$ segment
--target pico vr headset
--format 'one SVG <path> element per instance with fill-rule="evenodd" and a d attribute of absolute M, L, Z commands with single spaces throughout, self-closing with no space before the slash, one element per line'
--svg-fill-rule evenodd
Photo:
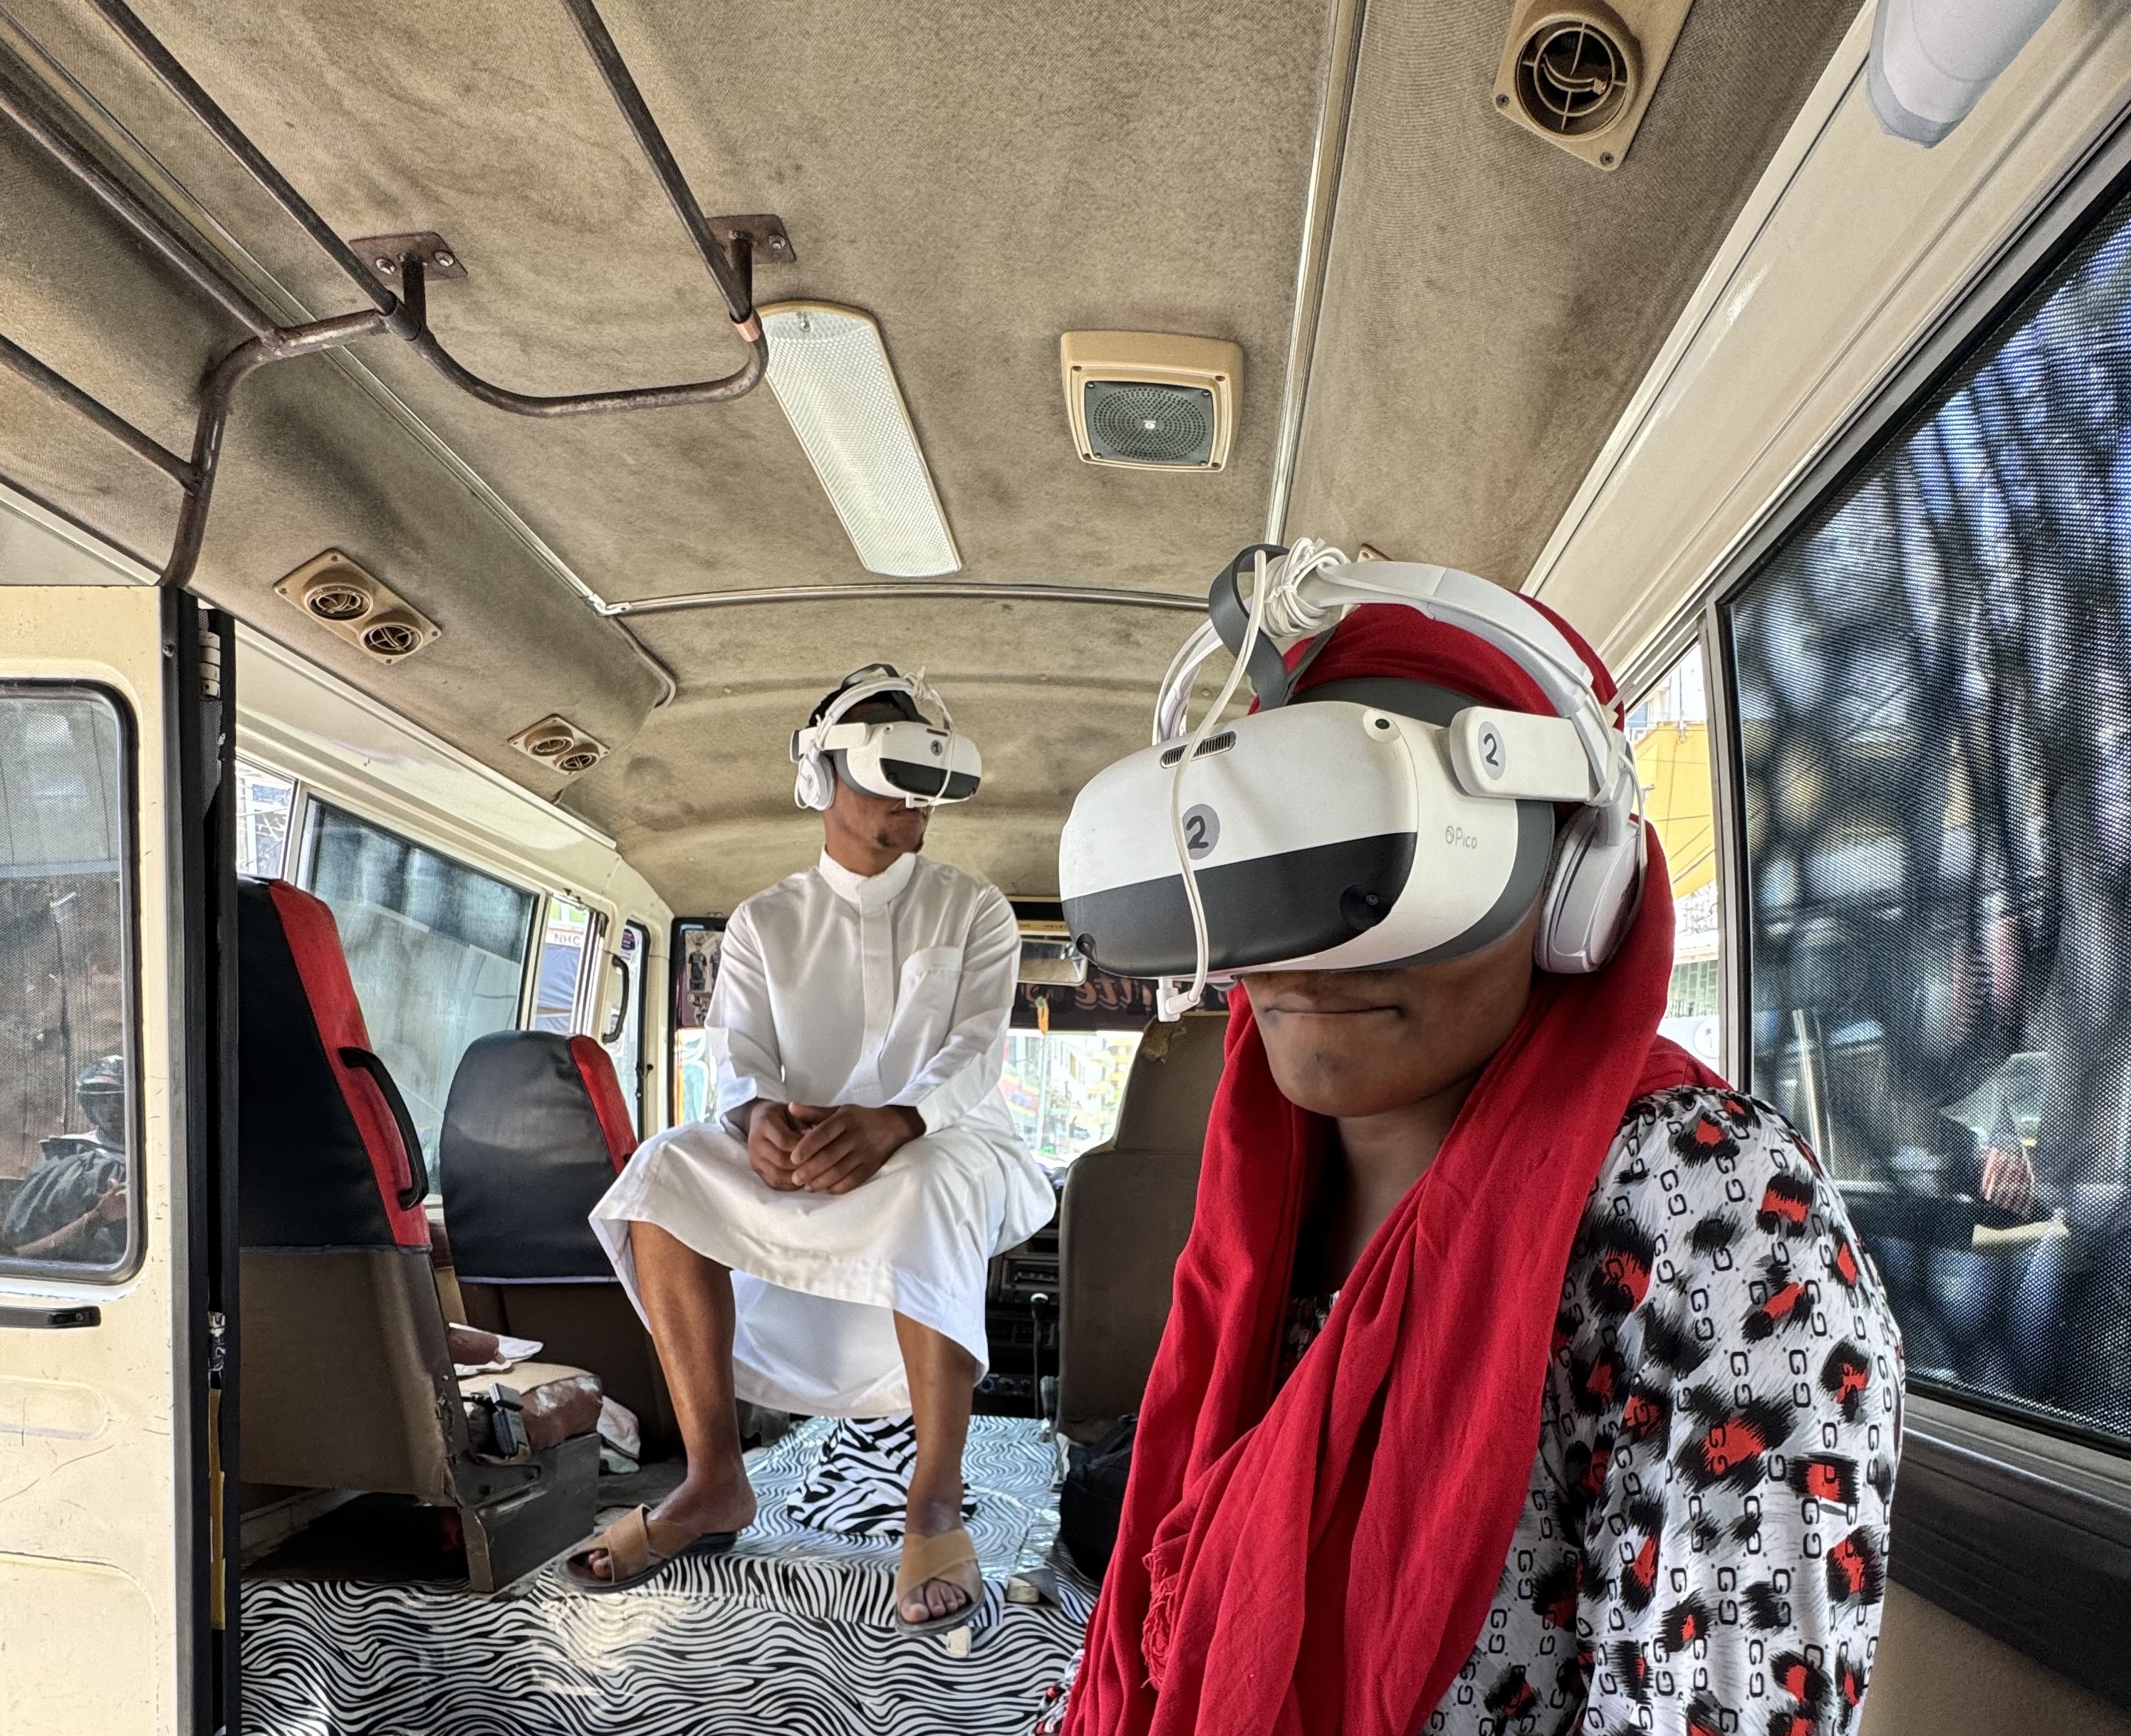
<path fill-rule="evenodd" d="M 981 777 L 981 758 L 975 744 L 957 732 L 946 704 L 920 675 L 905 677 L 891 665 L 876 662 L 854 672 L 815 708 L 806 726 L 793 734 L 790 753 L 797 769 L 793 799 L 802 808 L 824 811 L 831 806 L 838 777 L 862 793 L 885 798 L 901 797 L 908 807 L 927 807 L 968 801 L 977 791 Z M 845 721 L 849 711 L 868 701 L 887 703 L 898 714 L 893 720 Z"/>
<path fill-rule="evenodd" d="M 1471 574 L 1431 565 L 1348 561 L 1338 551 L 1307 542 L 1247 549 L 1215 580 L 1204 623 L 1173 661 L 1157 701 L 1152 745 L 1099 772 L 1078 795 L 1061 839 L 1061 891 L 1070 932 L 1095 965 L 1115 973 L 1159 979 L 1163 1018 L 1196 1005 L 1208 980 L 1253 970 L 1366 968 L 1448 961 L 1497 942 L 1540 905 L 1535 962 L 1559 974 L 1598 970 L 1618 946 L 1638 906 L 1645 853 L 1633 753 L 1595 691 L 1591 672 L 1568 639 L 1527 600 Z M 1362 603 L 1401 603 L 1472 634 L 1510 657 L 1544 691 L 1559 715 L 1546 717 L 1486 705 L 1442 686 L 1402 677 L 1360 677 L 1294 693 L 1295 681 L 1346 614 Z M 1193 675 L 1221 645 L 1235 655 L 1227 686 L 1195 729 L 1185 725 Z M 1247 672 L 1260 702 L 1253 714 L 1215 727 Z M 1280 643 L 1309 645 L 1291 671 Z M 1256 579 L 1247 608 L 1240 591 L 1247 567 Z M 1557 835 L 1556 804 L 1578 806 Z"/>

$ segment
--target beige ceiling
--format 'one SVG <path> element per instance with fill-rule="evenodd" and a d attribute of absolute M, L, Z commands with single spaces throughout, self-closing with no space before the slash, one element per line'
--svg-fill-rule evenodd
<path fill-rule="evenodd" d="M 772 8 L 683 0 L 606 0 L 605 16 L 707 211 L 780 213 L 799 262 L 761 270 L 759 294 L 846 301 L 879 317 L 971 580 L 1194 591 L 1263 524 L 1329 15 L 1325 0 L 1256 0 L 1211 8 L 798 0 Z M 632 629 L 680 683 L 672 705 L 620 627 L 596 615 L 556 570 L 557 559 L 607 599 L 865 578 L 773 400 L 562 422 L 520 420 L 461 397 L 393 338 L 360 346 L 362 369 L 316 357 L 259 376 L 240 401 L 199 587 L 475 754 L 546 791 L 555 781 L 502 744 L 513 729 L 560 710 L 617 749 L 563 798 L 605 828 L 678 908 L 721 909 L 812 854 L 812 822 L 790 807 L 783 742 L 807 704 L 846 669 L 877 657 L 927 667 L 987 753 L 984 794 L 936 823 L 934 848 L 1027 894 L 1054 886 L 1056 830 L 1080 782 L 1143 739 L 1154 685 L 1190 618 L 1143 610 L 967 600 L 789 605 L 635 617 Z M 1544 537 L 1841 31 L 1855 0 L 1701 0 L 1627 165 L 1602 177 L 1487 112 L 1507 3 L 1372 0 L 1291 525 L 1516 579 Z M 513 388 L 548 392 L 702 376 L 738 359 L 716 297 L 561 9 L 544 0 L 347 5 L 338 0 L 138 0 L 141 14 L 344 236 L 432 227 L 448 237 L 471 275 L 433 291 L 432 323 L 464 361 Z M 192 381 L 237 336 L 0 127 L 0 329 L 182 447 Z M 1083 466 L 1072 454 L 1057 378 L 1057 334 L 1079 326 L 1181 331 L 1234 339 L 1247 354 L 1240 438 L 1224 474 L 1170 477 Z M 116 40 L 84 0 L 7 0 L 19 25 L 180 184 L 218 241 L 316 314 L 357 306 L 352 291 Z M 168 540 L 172 486 L 0 375 L 0 472 L 155 559 Z M 272 581 L 328 544 L 360 557 L 446 629 L 429 651 L 381 672 L 273 599 Z"/>

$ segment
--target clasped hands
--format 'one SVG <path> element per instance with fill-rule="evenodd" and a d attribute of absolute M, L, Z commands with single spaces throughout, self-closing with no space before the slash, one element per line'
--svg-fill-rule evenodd
<path fill-rule="evenodd" d="M 758 1099 L 749 1111 L 747 1148 L 751 1167 L 765 1184 L 775 1190 L 848 1193 L 870 1179 L 898 1149 L 926 1131 L 917 1111 L 907 1107 L 814 1106 Z"/>

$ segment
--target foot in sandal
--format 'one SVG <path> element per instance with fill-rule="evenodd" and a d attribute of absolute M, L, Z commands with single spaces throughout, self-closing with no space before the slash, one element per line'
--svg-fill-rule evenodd
<path fill-rule="evenodd" d="M 965 1624 L 974 1614 L 984 1582 L 971 1538 L 958 1522 L 941 1532 L 906 1531 L 895 1584 L 898 1625 L 915 1633 L 941 1632 Z"/>
<path fill-rule="evenodd" d="M 742 1474 L 735 1487 L 687 1480 L 654 1509 L 638 1509 L 600 1533 L 589 1546 L 571 1556 L 566 1567 L 572 1578 L 591 1590 L 616 1589 L 647 1580 L 681 1554 L 721 1552 L 756 1518 L 755 1494 Z"/>

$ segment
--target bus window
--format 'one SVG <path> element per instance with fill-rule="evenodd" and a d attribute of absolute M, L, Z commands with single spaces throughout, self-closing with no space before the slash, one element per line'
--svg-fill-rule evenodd
<path fill-rule="evenodd" d="M 1630 712 L 1626 721 L 1644 792 L 1645 809 L 1665 854 L 1674 906 L 1674 961 L 1667 1010 L 1659 1030 L 1712 1067 L 1722 1066 L 1721 934 L 1714 825 L 1714 800 L 1702 650 L 1698 645 L 1680 658 Z"/>
<path fill-rule="evenodd" d="M 678 921 L 673 925 L 672 1094 L 674 1125 L 702 1119 L 714 1100 L 714 1069 L 703 1028 L 716 984 L 718 955 L 722 937 L 722 918 Z"/>
<path fill-rule="evenodd" d="M 131 906 L 125 726 L 114 701 L 93 688 L 0 683 L 0 1265 L 65 1267 L 68 1277 L 119 1277 L 132 1270 L 137 1215 L 130 1200 L 132 1126 Z"/>
<path fill-rule="evenodd" d="M 572 1031 L 585 956 L 591 934 L 591 912 L 559 897 L 548 900 L 548 911 L 535 990 L 535 1002 L 530 1029 L 567 1035 Z"/>
<path fill-rule="evenodd" d="M 332 907 L 374 1050 L 384 1059 L 409 1106 L 427 1155 L 433 1160 L 451 1079 L 467 1047 L 479 1036 L 515 1025 L 536 901 L 534 896 L 431 851 L 314 798 L 309 809 L 302 883 Z"/>
<path fill-rule="evenodd" d="M 1009 1030 L 1002 1088 L 1018 1135 L 1032 1153 L 1049 1169 L 1061 1169 L 1087 1150 L 1113 1137 L 1121 1108 L 1124 1087 L 1141 1040 L 1142 1030 Z"/>
<path fill-rule="evenodd" d="M 290 831 L 296 787 L 294 780 L 241 759 L 237 761 L 237 872 L 242 876 L 277 879 L 285 874 Z"/>
<path fill-rule="evenodd" d="M 2131 1446 L 2131 813 L 2123 743 L 2131 729 L 2130 473 L 2124 466 L 2131 322 L 2131 206 L 2119 205 L 1940 390 L 1789 537 L 1726 610 L 1737 682 L 1736 741 L 1745 811 L 1753 1088 L 1784 1107 L 1841 1181 L 1901 1318 L 1913 1382 L 2123 1451 Z"/>

